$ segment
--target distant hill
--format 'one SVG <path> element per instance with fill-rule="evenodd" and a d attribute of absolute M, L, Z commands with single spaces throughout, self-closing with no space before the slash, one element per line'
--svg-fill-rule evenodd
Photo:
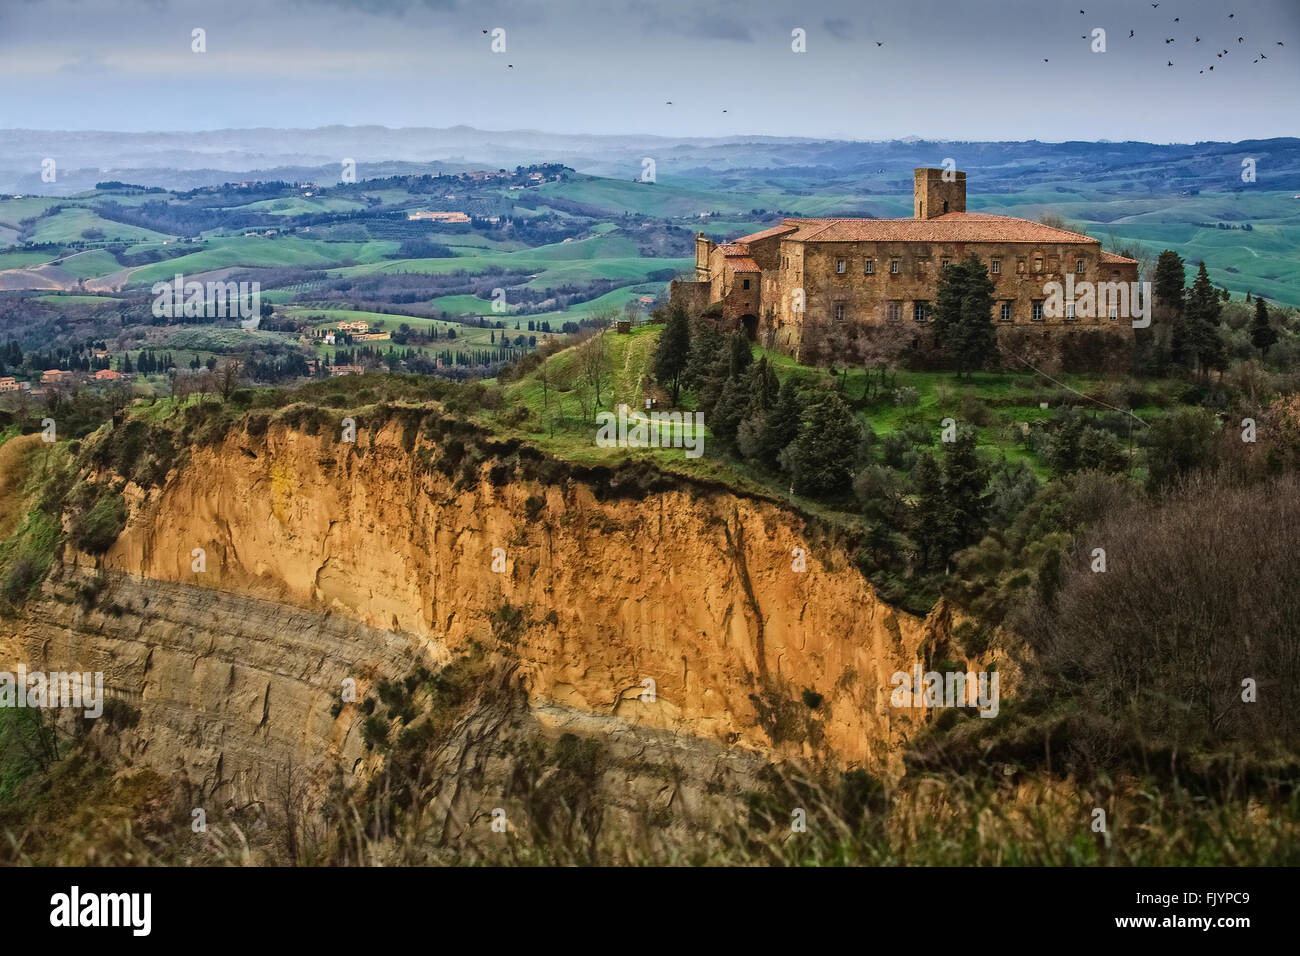
<path fill-rule="evenodd" d="M 461 126 L 444 129 L 330 126 L 316 129 L 241 129 L 192 132 L 45 131 L 14 129 L 0 131 L 0 191 L 64 195 L 82 191 L 107 178 L 179 190 L 244 178 L 337 181 L 342 159 L 356 160 L 359 177 L 503 167 L 540 162 L 561 162 L 587 174 L 631 179 L 640 174 L 644 157 L 654 158 L 660 176 L 698 171 L 780 171 L 783 176 L 816 180 L 828 174 L 871 181 L 883 171 L 896 180 L 917 165 L 938 165 L 947 157 L 977 177 L 983 191 L 1017 192 L 1027 184 L 1076 179 L 1096 186 L 1111 182 L 1138 194 L 1226 188 L 1239 180 L 1241 158 L 1255 158 L 1259 186 L 1300 191 L 1300 138 L 1280 138 L 1241 142 L 1162 145 L 1136 142 L 951 142 L 920 140 L 873 142 L 766 137 L 682 138 L 639 136 L 554 134 L 531 130 L 490 131 Z M 55 158 L 59 174 L 55 184 L 43 183 L 32 156 Z"/>

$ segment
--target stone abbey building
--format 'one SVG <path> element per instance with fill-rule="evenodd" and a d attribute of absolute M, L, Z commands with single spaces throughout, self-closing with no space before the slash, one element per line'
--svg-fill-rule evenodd
<path fill-rule="evenodd" d="M 1127 292 L 1138 279 L 1137 261 L 1102 251 L 1100 240 L 1019 218 L 966 212 L 966 173 L 921 167 L 914 172 L 914 217 L 909 219 L 786 219 L 778 226 L 722 244 L 697 236 L 694 281 L 673 281 L 670 298 L 695 313 L 719 303 L 723 319 L 771 345 L 797 353 L 802 329 L 815 322 L 888 323 L 928 324 L 941 268 L 975 253 L 987 266 L 995 287 L 992 321 L 1002 327 L 1108 328 L 1131 335 Z M 1052 308 L 1049 285 L 1123 284 L 1123 301 L 1105 300 L 1098 306 Z"/>

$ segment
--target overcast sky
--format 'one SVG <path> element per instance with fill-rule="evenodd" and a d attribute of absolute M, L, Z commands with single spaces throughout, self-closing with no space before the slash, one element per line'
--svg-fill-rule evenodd
<path fill-rule="evenodd" d="M 0 0 L 0 128 L 170 130 L 331 125 L 443 126 L 682 136 L 760 134 L 876 140 L 909 136 L 962 140 L 1134 140 L 1180 142 L 1300 135 L 1300 0 L 1161 0 L 1154 10 L 1150 0 L 797 0 L 39 0 Z M 807 53 L 792 53 L 791 31 L 806 30 Z M 491 29 L 505 29 L 506 52 L 491 52 Z M 1106 30 L 1106 53 L 1092 53 L 1092 29 Z M 191 52 L 194 28 L 206 30 L 206 53 Z"/>

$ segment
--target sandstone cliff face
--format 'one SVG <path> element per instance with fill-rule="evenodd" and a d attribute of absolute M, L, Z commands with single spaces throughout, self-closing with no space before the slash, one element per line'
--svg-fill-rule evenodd
<path fill-rule="evenodd" d="M 591 714 L 614 725 L 682 734 L 761 755 L 810 753 L 880 772 L 899 770 L 898 742 L 918 715 L 889 706 L 890 674 L 911 668 L 928 636 L 925 622 L 881 604 L 844 549 L 808 540 L 802 516 L 771 502 L 689 485 L 632 499 L 602 500 L 590 484 L 571 479 L 552 485 L 516 477 L 496 486 L 485 463 L 475 484 L 459 486 L 422 462 L 396 424 L 358 433 L 356 444 L 275 425 L 257 437 L 241 432 L 194 453 L 162 490 L 136 495 L 128 527 L 99 563 L 115 591 L 113 614 L 47 596 L 32 609 L 16 643 L 55 666 L 74 660 L 105 671 L 107 684 L 142 708 L 140 755 L 192 779 L 238 788 L 238 774 L 257 774 L 258 753 L 272 751 L 307 764 L 324 755 L 349 773 L 365 761 L 354 708 L 330 715 L 346 678 L 356 679 L 361 695 L 380 677 L 401 678 L 419 664 L 439 664 L 474 639 L 512 654 L 535 713 Z M 93 561 L 69 555 L 69 573 L 84 574 Z M 203 549 L 206 571 L 194 571 L 195 549 Z M 803 700 L 805 689 L 823 698 L 814 709 Z M 806 554 L 806 571 L 794 570 L 798 550 Z M 654 702 L 641 699 L 653 680 Z"/>

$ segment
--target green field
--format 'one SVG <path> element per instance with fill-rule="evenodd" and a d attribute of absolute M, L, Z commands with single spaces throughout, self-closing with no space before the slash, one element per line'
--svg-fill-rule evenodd
<path fill-rule="evenodd" d="M 37 222 L 31 241 L 39 243 L 72 242 L 86 238 L 83 234 L 88 230 L 97 230 L 103 233 L 102 240 L 124 240 L 136 242 L 144 240 L 169 238 L 165 234 L 104 219 L 88 208 L 78 207 L 68 207 L 52 216 L 44 217 Z"/>

